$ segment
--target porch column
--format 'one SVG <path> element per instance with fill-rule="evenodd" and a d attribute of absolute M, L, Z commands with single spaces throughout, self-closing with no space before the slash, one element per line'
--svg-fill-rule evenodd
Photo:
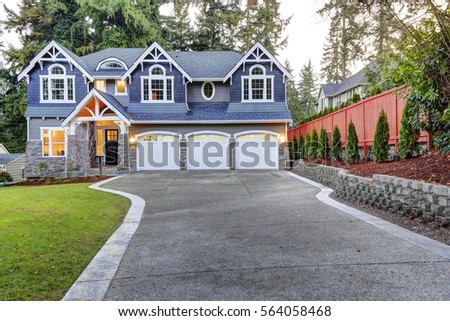
<path fill-rule="evenodd" d="M 86 175 L 89 168 L 90 168 L 89 145 L 87 137 L 88 131 L 88 127 L 86 123 L 78 122 L 72 122 L 70 126 L 69 134 L 67 136 L 67 155 L 66 172 L 67 176 L 75 176 Z"/>
<path fill-rule="evenodd" d="M 115 122 L 119 127 L 119 137 L 118 146 L 118 168 L 121 169 L 129 169 L 129 135 L 127 131 L 126 124 L 122 121 L 117 121 Z"/>

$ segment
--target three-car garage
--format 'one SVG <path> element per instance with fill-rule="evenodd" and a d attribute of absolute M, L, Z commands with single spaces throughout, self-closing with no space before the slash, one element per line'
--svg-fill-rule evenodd
<path fill-rule="evenodd" d="M 279 151 L 278 134 L 270 131 L 253 130 L 230 134 L 219 131 L 197 131 L 183 135 L 173 132 L 147 132 L 136 135 L 137 144 L 136 159 L 138 171 L 147 170 L 178 170 L 182 169 L 193 170 L 263 169 L 279 169 L 279 163 L 278 157 Z"/>

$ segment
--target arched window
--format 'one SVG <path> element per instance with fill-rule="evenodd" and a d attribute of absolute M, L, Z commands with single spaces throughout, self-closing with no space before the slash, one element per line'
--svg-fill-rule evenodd
<path fill-rule="evenodd" d="M 242 101 L 273 101 L 273 80 L 274 76 L 266 75 L 266 70 L 264 66 L 259 65 L 255 65 L 250 68 L 249 72 L 249 76 L 242 76 Z"/>
<path fill-rule="evenodd" d="M 141 76 L 142 86 L 142 102 L 173 102 L 173 76 L 166 76 L 166 70 L 163 66 L 159 65 L 153 65 L 149 70 L 149 76 Z"/>
<path fill-rule="evenodd" d="M 96 70 L 100 70 L 98 69 L 105 70 L 120 70 L 127 69 L 125 63 L 120 60 L 116 58 L 108 58 L 98 63 Z"/>
<path fill-rule="evenodd" d="M 75 76 L 70 76 L 66 75 L 66 69 L 63 65 L 55 64 L 50 66 L 48 70 L 48 75 L 41 75 L 41 102 L 48 102 L 71 103 L 75 102 L 74 93 L 74 82 Z"/>

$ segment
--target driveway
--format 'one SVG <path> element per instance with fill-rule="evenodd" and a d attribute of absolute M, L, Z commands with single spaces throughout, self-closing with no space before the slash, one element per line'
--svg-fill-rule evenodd
<path fill-rule="evenodd" d="M 133 237 L 107 293 L 106 300 L 450 300 L 450 260 L 426 250 L 321 202 L 315 197 L 320 190 L 281 171 L 267 172 L 196 172 L 139 173 L 126 176 L 103 186 L 139 195 L 147 201 L 140 226 Z"/>

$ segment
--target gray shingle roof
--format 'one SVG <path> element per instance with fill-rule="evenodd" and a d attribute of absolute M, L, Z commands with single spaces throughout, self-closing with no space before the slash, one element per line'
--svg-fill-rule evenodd
<path fill-rule="evenodd" d="M 322 84 L 321 87 L 324 92 L 325 96 L 331 97 L 340 94 L 353 88 L 360 85 L 366 84 L 368 81 L 366 73 L 367 68 L 371 70 L 378 68 L 378 63 L 375 61 L 369 64 L 355 74 L 345 79 L 341 82 L 337 84 Z"/>
<path fill-rule="evenodd" d="M 111 95 L 110 95 L 99 90 L 96 90 L 99 94 L 115 108 L 124 116 L 128 119 L 130 119 L 130 115 L 128 113 L 125 109 L 117 99 Z"/>
<path fill-rule="evenodd" d="M 169 51 L 168 53 L 189 75 L 193 78 L 224 78 L 227 74 L 243 56 L 237 52 L 229 51 L 177 51 L 179 52 Z"/>
<path fill-rule="evenodd" d="M 26 154 L 0 154 L 0 165 L 6 165 L 25 155 Z"/>
<path fill-rule="evenodd" d="M 73 106 L 60 106 L 55 104 L 51 106 L 42 106 L 38 105 L 34 106 L 32 105 L 28 105 L 26 112 L 24 116 L 27 117 L 66 117 L 72 112 L 75 107 Z"/>
<path fill-rule="evenodd" d="M 123 70 L 101 70 L 95 71 L 96 68 L 99 62 L 109 58 L 116 58 L 124 62 L 129 69 L 133 64 L 142 54 L 146 49 L 144 48 L 109 48 L 81 57 L 81 58 L 85 63 L 88 67 L 90 73 L 95 76 L 102 75 L 121 75 L 126 72 Z"/>

